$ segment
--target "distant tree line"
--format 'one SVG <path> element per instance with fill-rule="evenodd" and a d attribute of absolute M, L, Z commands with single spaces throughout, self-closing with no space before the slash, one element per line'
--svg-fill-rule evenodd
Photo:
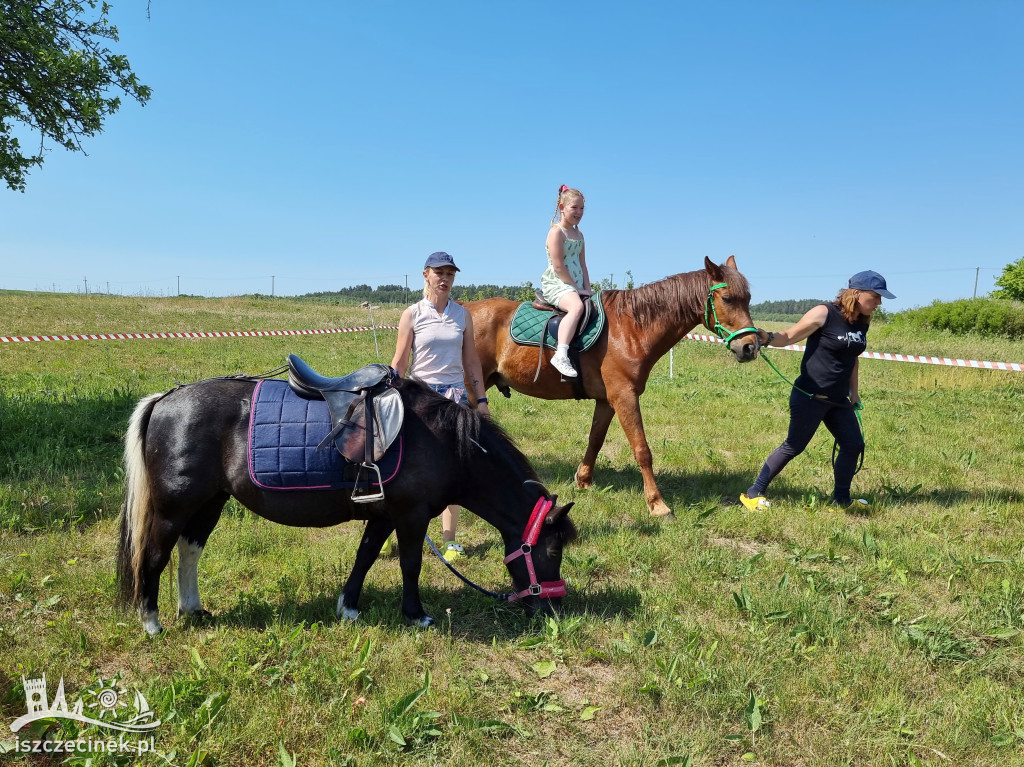
<path fill-rule="evenodd" d="M 383 305 L 407 305 L 418 301 L 422 295 L 422 284 L 409 285 L 408 291 L 404 286 L 394 284 L 380 285 L 374 288 L 367 284 L 362 284 L 333 291 L 325 291 L 303 294 L 295 299 L 319 303 L 350 302 L 360 303 L 366 301 Z M 451 297 L 458 301 L 480 300 L 495 297 L 502 297 L 516 301 L 532 301 L 535 297 L 535 287 L 530 280 L 513 286 L 489 284 L 478 285 L 474 284 L 463 285 L 457 284 L 451 289 Z M 608 277 L 592 282 L 594 290 L 605 290 L 619 288 Z M 635 287 L 631 271 L 627 270 L 625 289 L 631 289 Z"/>
<path fill-rule="evenodd" d="M 767 301 L 758 303 L 750 306 L 750 313 L 759 317 L 769 314 L 802 316 L 807 311 L 815 306 L 828 302 L 827 300 L 817 299 L 789 299 L 791 300 Z"/>
<path fill-rule="evenodd" d="M 403 285 L 387 284 L 374 287 L 368 284 L 360 284 L 331 291 L 313 292 L 294 297 L 299 300 L 321 303 L 360 303 L 366 301 L 382 305 L 407 305 L 419 300 L 422 294 L 422 285 L 409 285 L 408 291 Z M 502 297 L 517 301 L 532 301 L 535 296 L 535 286 L 530 280 L 517 285 L 475 284 L 462 285 L 456 284 L 451 291 L 451 297 L 458 301 L 478 300 L 495 297 Z M 792 300 L 763 302 L 751 306 L 751 313 L 781 315 L 801 315 L 812 307 L 825 302 L 818 299 Z M 619 289 L 619 285 L 606 278 L 594 282 L 594 290 Z M 627 271 L 625 289 L 633 289 L 635 285 L 631 273 Z"/>
<path fill-rule="evenodd" d="M 422 285 L 410 286 L 408 290 L 403 286 L 394 284 L 380 285 L 375 288 L 364 284 L 332 290 L 304 294 L 296 299 L 320 303 L 340 302 L 345 303 L 368 301 L 380 305 L 406 305 L 418 301 L 422 296 Z M 455 285 L 451 291 L 451 297 L 455 300 L 462 301 L 477 300 L 494 297 L 503 297 L 513 300 L 521 301 L 532 300 L 534 296 L 534 285 L 528 281 L 515 286 L 503 286 L 488 284 Z"/>

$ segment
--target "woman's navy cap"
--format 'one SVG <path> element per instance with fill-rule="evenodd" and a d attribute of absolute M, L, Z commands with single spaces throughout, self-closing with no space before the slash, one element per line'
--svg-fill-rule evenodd
<path fill-rule="evenodd" d="M 449 254 L 440 250 L 429 255 L 426 261 L 424 268 L 440 268 L 448 266 L 454 267 L 456 271 L 461 271 L 455 264 L 453 257 Z"/>
<path fill-rule="evenodd" d="M 885 279 L 878 273 L 874 271 L 868 270 L 857 273 L 850 278 L 849 283 L 849 288 L 854 289 L 874 291 L 884 298 L 893 299 L 897 297 L 888 291 Z"/>

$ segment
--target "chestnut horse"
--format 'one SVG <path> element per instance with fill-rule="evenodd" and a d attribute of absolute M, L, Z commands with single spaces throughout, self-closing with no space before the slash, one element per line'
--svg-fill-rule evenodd
<path fill-rule="evenodd" d="M 704 270 L 677 274 L 632 290 L 606 290 L 601 292 L 608 330 L 580 359 L 582 381 L 587 397 L 596 401 L 587 450 L 574 478 L 579 488 L 592 486 L 594 465 L 612 419 L 617 414 L 643 476 L 645 497 L 651 516 L 666 516 L 672 513 L 655 483 L 651 450 L 645 436 L 639 402 L 654 364 L 701 321 L 726 341 L 738 361 L 746 363 L 756 358 L 760 345 L 749 314 L 750 293 L 747 281 L 737 269 L 733 255 L 721 266 L 705 258 Z M 574 397 L 573 387 L 549 364 L 544 365 L 535 383 L 538 349 L 513 342 L 508 328 L 519 303 L 502 298 L 465 302 L 464 306 L 472 313 L 476 347 L 487 387 L 496 386 L 508 397 L 510 389 L 542 399 L 566 399 Z"/>

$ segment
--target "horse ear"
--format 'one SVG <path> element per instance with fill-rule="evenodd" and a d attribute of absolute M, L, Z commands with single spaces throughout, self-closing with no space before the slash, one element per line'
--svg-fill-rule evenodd
<path fill-rule="evenodd" d="M 737 269 L 736 263 L 734 255 L 730 255 L 725 264 L 728 268 Z"/>
<path fill-rule="evenodd" d="M 545 524 L 553 524 L 567 514 L 574 504 L 574 500 L 560 507 L 554 506 L 552 508 L 547 514 L 545 520 Z"/>
<path fill-rule="evenodd" d="M 722 273 L 720 267 L 712 262 L 706 255 L 705 258 L 705 269 L 715 282 L 720 282 L 722 279 Z"/>
<path fill-rule="evenodd" d="M 532 487 L 546 499 L 551 499 L 551 496 L 549 492 L 541 482 L 531 479 L 523 481 L 523 487 L 529 489 Z"/>

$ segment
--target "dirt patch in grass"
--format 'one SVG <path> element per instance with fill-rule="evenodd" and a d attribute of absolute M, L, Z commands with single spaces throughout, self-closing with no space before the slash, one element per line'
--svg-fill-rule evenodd
<path fill-rule="evenodd" d="M 714 547 L 735 549 L 749 556 L 755 555 L 767 550 L 768 547 L 762 544 L 760 546 L 751 542 L 737 540 L 719 537 L 711 537 L 707 539 L 707 544 Z"/>

